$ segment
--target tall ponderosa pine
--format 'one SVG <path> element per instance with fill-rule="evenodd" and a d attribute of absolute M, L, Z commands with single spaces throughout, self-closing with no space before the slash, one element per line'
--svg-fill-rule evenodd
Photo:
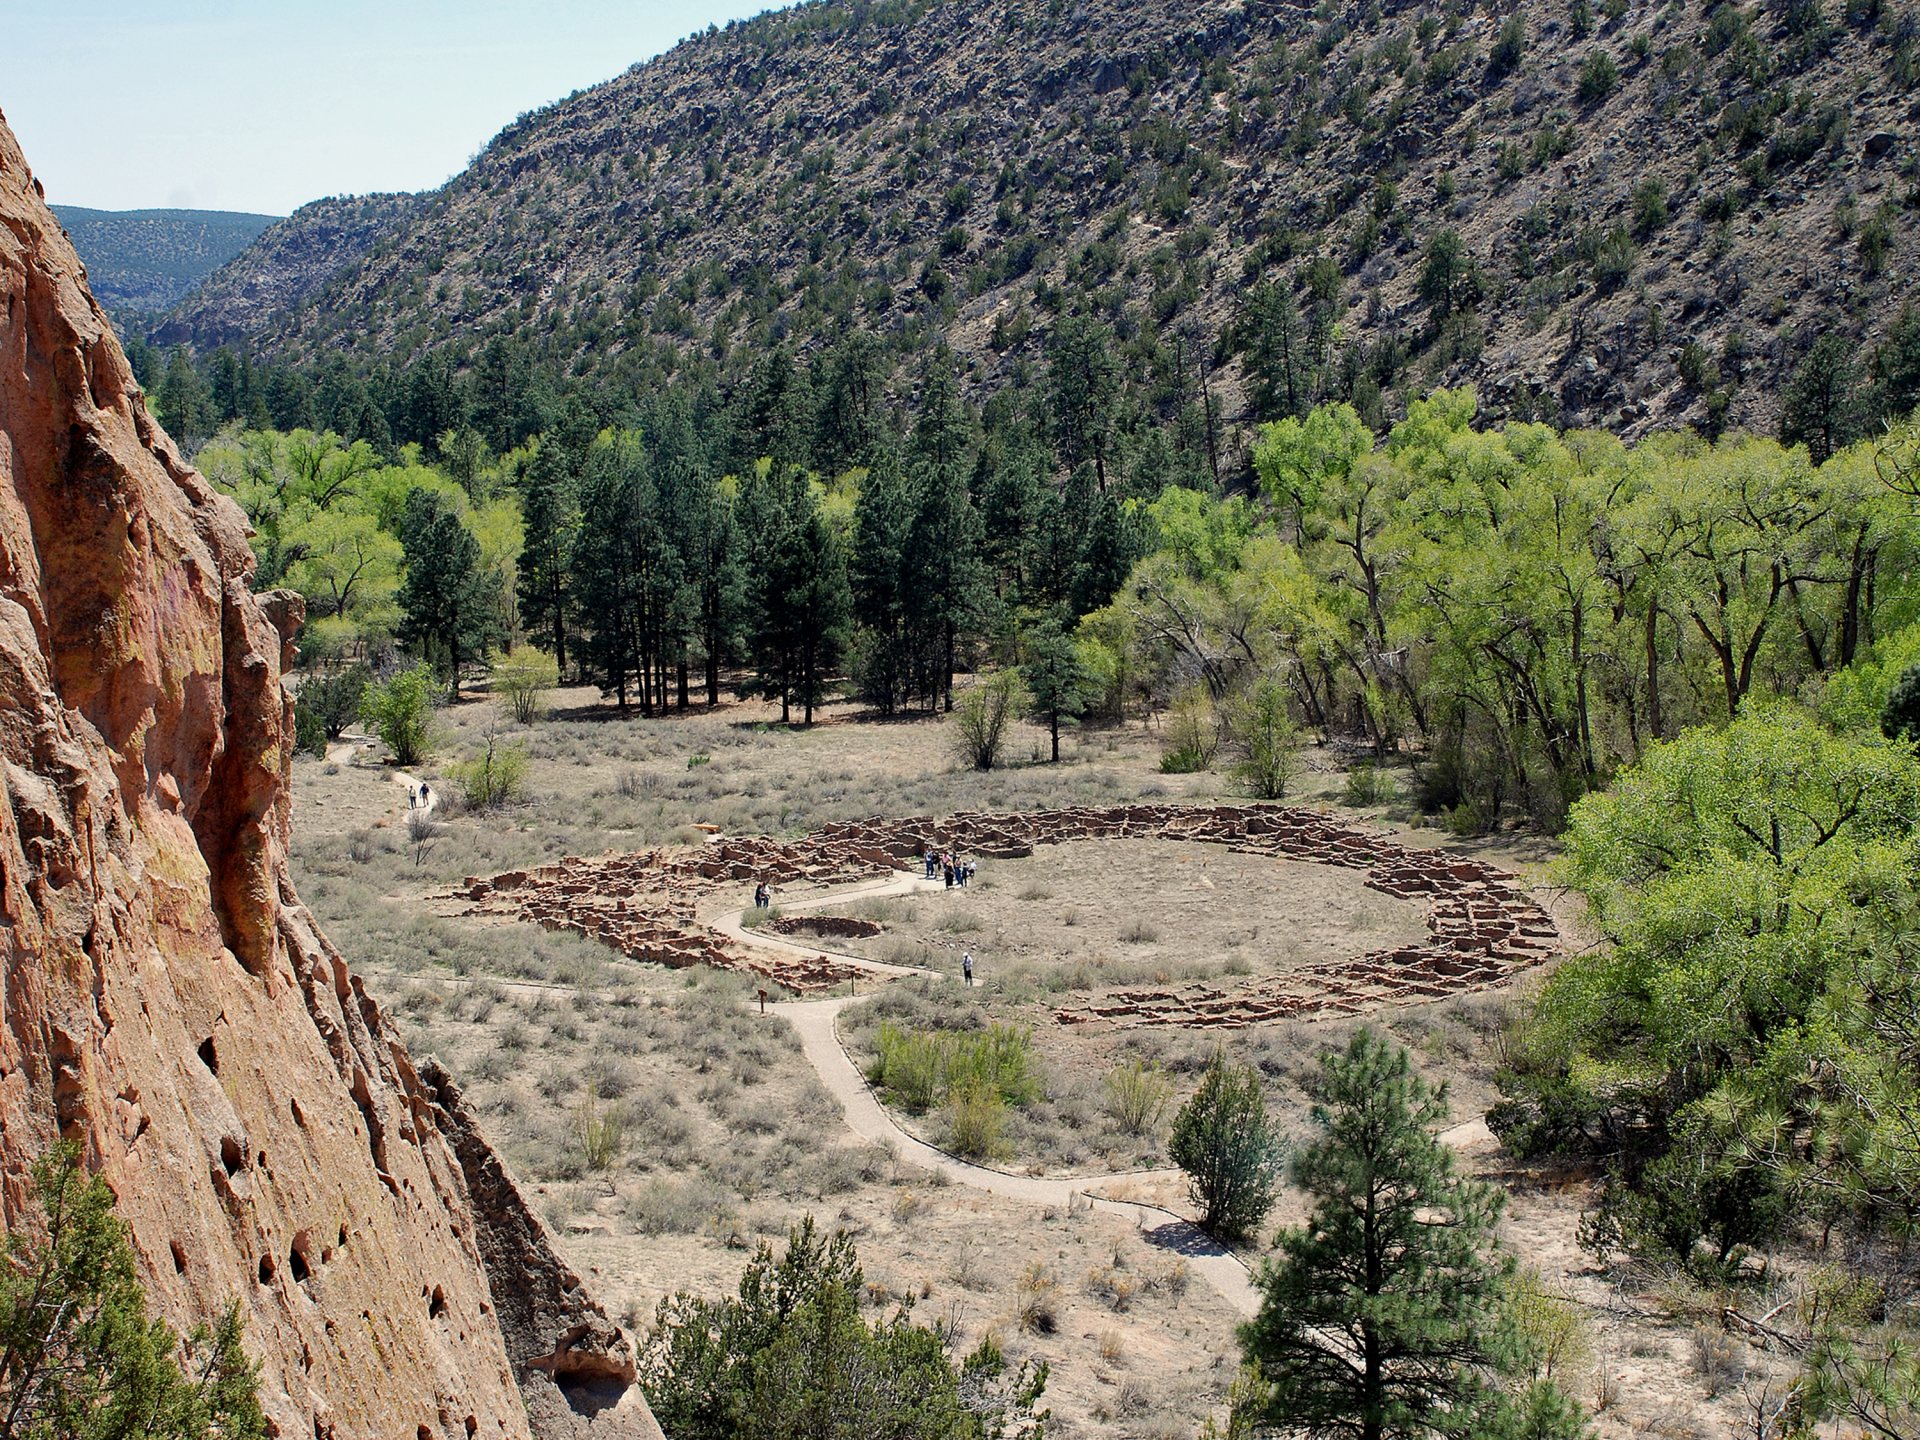
<path fill-rule="evenodd" d="M 1100 489 L 1105 491 L 1109 428 L 1118 385 L 1118 371 L 1112 354 L 1113 334 L 1106 326 L 1086 316 L 1070 316 L 1059 321 L 1049 348 L 1049 389 L 1054 437 L 1062 460 L 1071 467 L 1091 462 Z"/>
<path fill-rule="evenodd" d="M 1515 1263 L 1499 1249 L 1495 1230 L 1504 1198 L 1495 1187 L 1460 1176 L 1452 1153 L 1434 1132 L 1447 1116 L 1446 1094 L 1415 1076 L 1405 1051 L 1366 1028 L 1353 1034 L 1344 1052 L 1327 1054 L 1310 1088 L 1319 1137 L 1295 1153 L 1291 1177 L 1315 1202 L 1306 1224 L 1280 1232 L 1277 1258 L 1264 1263 L 1257 1276 L 1262 1308 L 1241 1333 L 1244 1350 L 1273 1386 L 1270 1419 L 1313 1434 L 1372 1440 L 1413 1440 L 1455 1433 L 1500 1434 L 1510 1401 L 1499 1380 L 1522 1360 L 1505 1317 L 1506 1287 Z M 1522 1403 L 1528 1415 L 1559 1416 L 1546 1434 L 1578 1433 L 1578 1415 L 1551 1395 L 1528 1395 Z"/>
<path fill-rule="evenodd" d="M 950 359 L 943 355 L 928 370 L 921 410 L 909 448 L 908 476 L 916 504 L 909 545 L 910 602 L 939 635 L 938 684 L 945 707 L 951 712 L 959 642 L 977 623 L 986 599 L 985 574 L 980 561 L 981 527 L 969 491 L 974 455 L 974 431 L 954 382 Z"/>
<path fill-rule="evenodd" d="M 523 499 L 524 540 L 519 562 L 518 592 L 522 619 L 530 631 L 545 631 L 550 649 L 563 674 L 567 665 L 567 641 L 574 610 L 572 589 L 575 545 L 580 526 L 579 458 L 559 435 L 542 436 L 527 471 Z"/>
<path fill-rule="evenodd" d="M 632 689 L 639 690 L 643 713 L 651 715 L 664 692 L 663 665 L 681 585 L 682 561 L 668 542 L 646 444 L 636 431 L 615 431 L 603 437 L 590 451 L 581 502 L 586 519 L 576 546 L 575 582 L 580 614 L 589 631 L 588 650 L 605 690 L 626 710 Z"/>
<path fill-rule="evenodd" d="M 754 672 L 741 687 L 742 694 L 780 699 L 782 723 L 790 723 L 794 705 L 802 707 L 805 723 L 811 724 L 814 708 L 828 696 L 830 677 L 844 647 L 851 606 L 844 548 L 833 532 L 808 476 L 791 467 L 761 466 L 742 488 L 741 503 L 752 617 L 750 643 Z"/>
<path fill-rule="evenodd" d="M 665 544 L 676 559 L 675 591 L 664 619 L 663 651 L 657 685 L 659 705 L 666 706 L 667 668 L 671 666 L 678 708 L 684 710 L 689 702 L 690 665 L 701 627 L 701 580 L 694 567 L 707 556 L 706 530 L 711 518 L 710 498 L 715 482 L 708 467 L 705 449 L 684 389 L 674 389 L 656 405 L 650 439 L 653 467 L 659 492 Z"/>
<path fill-rule="evenodd" d="M 881 391 L 887 364 L 878 340 L 866 330 L 853 330 L 842 336 L 814 367 L 816 409 L 812 456 L 815 467 L 824 475 L 837 476 L 850 469 L 870 463 L 878 437 Z"/>
<path fill-rule="evenodd" d="M 1783 444 L 1805 443 L 1814 464 L 1822 464 L 1838 450 L 1861 438 L 1867 431 L 1870 417 L 1861 372 L 1851 342 L 1838 333 L 1828 332 L 1815 341 L 1783 395 L 1779 433 Z"/>
<path fill-rule="evenodd" d="M 1025 639 L 1021 673 L 1030 702 L 1031 718 L 1049 729 L 1052 763 L 1060 760 L 1060 729 L 1063 720 L 1072 721 L 1084 713 L 1098 691 L 1098 681 L 1088 665 L 1074 635 L 1066 628 L 1061 615 L 1048 615 Z"/>
<path fill-rule="evenodd" d="M 495 597 L 489 594 L 478 542 L 448 498 L 438 491 L 422 488 L 410 492 L 401 524 L 401 537 L 408 568 L 396 599 L 404 617 L 400 636 L 450 676 L 450 693 L 458 699 L 462 661 L 481 653 L 497 626 Z"/>
<path fill-rule="evenodd" d="M 861 627 L 854 671 L 862 697 L 883 715 L 892 715 L 915 702 L 938 697 L 936 669 L 940 638 L 913 562 L 917 502 L 895 447 L 887 444 L 878 455 L 862 486 L 855 510 L 853 550 L 849 566 L 855 616 Z"/>
<path fill-rule="evenodd" d="M 1316 377 L 1309 337 L 1290 289 L 1283 283 L 1265 283 L 1250 291 L 1241 325 L 1241 337 L 1248 388 L 1248 400 L 1254 419 L 1268 421 L 1304 416 L 1313 403 Z"/>

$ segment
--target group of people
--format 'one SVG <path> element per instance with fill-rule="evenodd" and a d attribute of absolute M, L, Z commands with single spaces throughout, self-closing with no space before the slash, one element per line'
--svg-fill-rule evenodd
<path fill-rule="evenodd" d="M 755 887 L 753 897 L 753 904 L 755 909 L 769 909 L 772 903 L 773 895 L 773 889 L 771 885 L 765 882 L 758 882 Z"/>
<path fill-rule="evenodd" d="M 415 782 L 410 780 L 408 784 L 409 796 L 409 809 L 432 809 L 431 793 L 426 782 Z"/>
<path fill-rule="evenodd" d="M 930 880 L 944 875 L 946 889 L 966 886 L 977 870 L 977 863 L 960 857 L 951 851 L 937 852 L 930 847 L 923 852 L 924 877 Z"/>

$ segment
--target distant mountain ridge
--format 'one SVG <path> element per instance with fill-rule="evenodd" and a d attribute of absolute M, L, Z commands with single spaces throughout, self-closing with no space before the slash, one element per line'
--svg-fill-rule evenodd
<path fill-rule="evenodd" d="M 222 265 L 244 250 L 281 217 L 240 212 L 181 209 L 103 210 L 67 205 L 50 206 L 87 266 L 91 288 L 102 304 L 117 316 L 158 315 L 178 304 Z"/>
<path fill-rule="evenodd" d="M 1266 0 L 817 0 L 702 36 L 507 127 L 445 188 L 354 217 L 311 206 L 272 229 L 175 312 L 156 338 L 205 346 L 244 340 L 263 356 L 308 364 L 340 355 L 363 367 L 445 351 L 462 364 L 491 336 L 528 337 L 550 361 L 644 386 L 688 363 L 727 365 L 784 338 L 808 344 L 854 325 L 885 337 L 896 362 L 946 342 L 977 388 L 1032 374 L 1061 315 L 1082 310 L 1149 342 L 1141 365 L 1182 369 L 1159 386 L 1185 395 L 1192 374 L 1219 388 L 1228 417 L 1254 417 L 1245 380 L 1245 299 L 1259 280 L 1282 281 L 1298 298 L 1308 395 L 1358 396 L 1473 381 L 1488 411 L 1641 432 L 1671 423 L 1772 427 L 1779 390 L 1817 334 L 1836 328 L 1865 353 L 1914 291 L 1920 264 L 1917 28 L 1880 1 L 1771 0 L 1761 5 L 1520 0 L 1503 16 L 1464 7 L 1331 0 L 1317 10 Z"/>

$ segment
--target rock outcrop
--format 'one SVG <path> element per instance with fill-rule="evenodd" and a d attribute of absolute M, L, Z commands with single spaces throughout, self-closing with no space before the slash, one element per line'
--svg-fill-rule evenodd
<path fill-rule="evenodd" d="M 422 1077 L 372 999 L 299 902 L 287 876 L 291 708 L 280 681 L 302 613 L 297 595 L 254 596 L 244 516 L 193 471 L 148 415 L 129 368 L 4 120 L 0 119 L 0 930 L 0 1218 L 13 1225 L 32 1212 L 26 1168 L 58 1135 L 74 1140 L 115 1191 L 158 1313 L 182 1328 L 240 1300 L 275 1434 L 320 1440 L 659 1434 L 633 1385 L 631 1348 L 558 1258 L 443 1076 Z"/>

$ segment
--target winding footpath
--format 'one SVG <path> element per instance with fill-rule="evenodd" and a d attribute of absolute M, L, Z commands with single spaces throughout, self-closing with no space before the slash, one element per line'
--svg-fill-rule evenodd
<path fill-rule="evenodd" d="M 1190 1222 L 1164 1207 L 1094 1195 L 1092 1189 L 1113 1184 L 1151 1182 L 1181 1177 L 1177 1169 L 1051 1178 L 1020 1175 L 964 1160 L 908 1134 L 886 1112 L 837 1035 L 836 1020 L 842 1011 L 873 997 L 847 995 L 824 999 L 783 1001 L 774 1007 L 793 1027 L 821 1083 L 841 1107 L 848 1128 L 864 1141 L 889 1146 L 898 1156 L 958 1184 L 1015 1201 L 1064 1210 L 1081 1201 L 1099 1211 L 1133 1220 L 1151 1244 L 1185 1258 L 1196 1276 L 1208 1283 L 1240 1314 L 1252 1316 L 1260 1301 L 1246 1263 Z M 924 976 L 945 981 L 941 972 L 886 964 L 825 950 L 764 931 L 746 929 L 743 909 L 709 921 L 715 931 L 743 944 L 812 957 L 826 955 L 882 978 Z M 850 901 L 891 897 L 944 889 L 941 883 L 904 873 L 892 879 L 782 903 L 783 911 L 837 907 Z"/>

